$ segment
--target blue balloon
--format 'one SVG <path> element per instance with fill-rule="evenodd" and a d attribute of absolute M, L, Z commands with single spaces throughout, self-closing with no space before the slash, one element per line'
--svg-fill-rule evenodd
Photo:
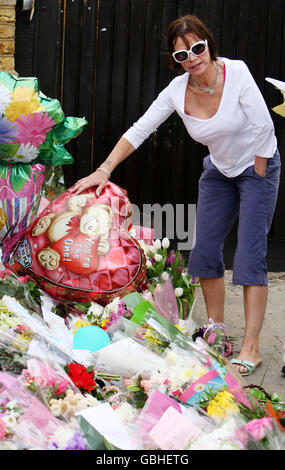
<path fill-rule="evenodd" d="M 74 349 L 86 349 L 92 352 L 96 351 L 110 344 L 110 339 L 108 335 L 104 330 L 100 328 L 95 326 L 89 325 L 90 326 L 85 326 L 78 329 L 74 336 L 73 341 L 73 345 Z"/>

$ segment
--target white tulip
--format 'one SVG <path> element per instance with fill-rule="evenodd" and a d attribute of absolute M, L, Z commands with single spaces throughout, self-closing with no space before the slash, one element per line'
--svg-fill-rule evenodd
<path fill-rule="evenodd" d="M 182 296 L 184 291 L 183 292 L 183 288 L 176 288 L 174 292 L 175 292 L 175 296 L 177 297 L 181 297 Z"/>
<path fill-rule="evenodd" d="M 164 239 L 163 237 L 162 243 L 162 247 L 166 249 L 168 249 L 170 245 L 170 243 L 169 239 L 165 237 Z"/>
<path fill-rule="evenodd" d="M 156 239 L 154 243 L 154 245 L 153 245 L 156 250 L 161 249 L 161 241 L 158 239 Z"/>
<path fill-rule="evenodd" d="M 162 271 L 161 278 L 163 281 L 167 281 L 169 279 L 169 275 L 165 270 L 163 273 Z"/>
<path fill-rule="evenodd" d="M 154 260 L 158 262 L 162 261 L 163 258 L 162 257 L 160 254 L 155 254 L 154 259 L 156 259 Z"/>
<path fill-rule="evenodd" d="M 147 260 L 146 264 L 147 268 L 153 267 L 152 266 L 152 264 L 150 260 Z"/>

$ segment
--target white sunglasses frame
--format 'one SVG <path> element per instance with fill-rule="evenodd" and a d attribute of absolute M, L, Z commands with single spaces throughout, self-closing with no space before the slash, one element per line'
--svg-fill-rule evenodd
<path fill-rule="evenodd" d="M 205 40 L 201 40 L 194 44 L 193 45 L 189 50 L 183 49 L 176 51 L 172 53 L 172 56 L 175 61 L 180 64 L 185 62 L 189 60 L 190 54 L 191 54 L 196 57 L 198 57 L 204 54 L 208 49 L 208 42 L 206 38 Z M 196 45 L 200 44 L 202 43 L 206 46 L 205 51 L 200 54 L 196 55 L 192 50 Z M 183 61 L 178 61 L 175 57 L 176 53 L 177 54 L 182 52 L 186 52 L 188 56 L 186 57 L 188 58 Z"/>

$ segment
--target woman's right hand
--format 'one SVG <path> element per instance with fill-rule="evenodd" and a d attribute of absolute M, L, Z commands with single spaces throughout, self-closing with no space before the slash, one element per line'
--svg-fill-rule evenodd
<path fill-rule="evenodd" d="M 96 171 L 88 176 L 77 181 L 74 186 L 72 186 L 68 191 L 75 194 L 79 194 L 83 192 L 91 187 L 98 186 L 97 190 L 96 191 L 96 195 L 99 196 L 102 190 L 107 184 L 109 180 L 109 176 L 102 171 L 100 170 L 96 170 Z"/>

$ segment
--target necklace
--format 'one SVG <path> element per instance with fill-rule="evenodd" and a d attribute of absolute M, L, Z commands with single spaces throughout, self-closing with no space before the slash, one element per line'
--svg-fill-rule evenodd
<path fill-rule="evenodd" d="M 197 84 L 194 79 L 193 76 L 191 76 L 194 86 L 199 89 L 205 92 L 207 92 L 211 95 L 215 94 L 214 93 L 214 87 L 217 81 L 218 73 L 218 63 L 216 60 L 216 72 L 215 77 L 210 86 L 204 88 Z"/>

